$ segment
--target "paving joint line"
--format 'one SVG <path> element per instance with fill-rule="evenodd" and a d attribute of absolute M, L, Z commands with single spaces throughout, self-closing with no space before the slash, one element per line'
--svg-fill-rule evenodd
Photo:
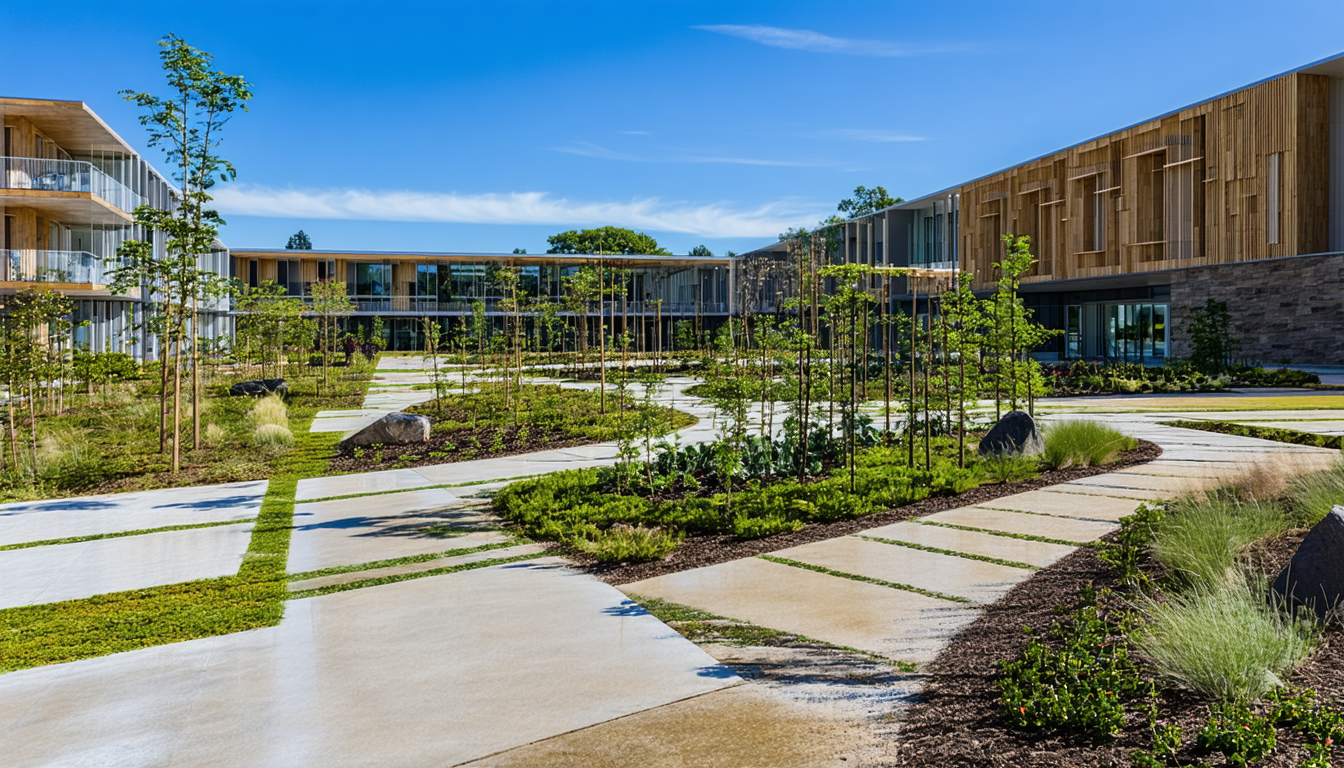
<path fill-rule="evenodd" d="M 771 562 L 833 576 L 919 594 L 929 597 L 965 604 L 975 604 L 970 599 L 918 587 L 912 585 L 888 581 L 858 574 L 854 574 L 804 562 L 770 555 L 762 554 L 755 557 Z"/>
<path fill-rule="evenodd" d="M 1061 545 L 1074 548 L 1083 547 L 1105 547 L 1104 543 L 1097 541 L 1079 542 L 1029 534 L 1021 534 L 984 528 L 924 520 L 914 520 L 917 524 L 984 533 L 1009 538 Z"/>
<path fill-rule="evenodd" d="M 854 534 L 856 538 L 883 544 L 900 546 L 922 551 L 980 561 L 1021 569 L 1040 570 L 1040 566 L 1035 566 L 1027 563 L 988 556 L 969 553 L 881 537 Z"/>
<path fill-rule="evenodd" d="M 340 592 L 434 576 L 455 573 L 493 566 L 515 563 L 554 555 L 549 550 L 506 558 L 484 560 L 479 562 L 458 565 L 404 574 L 399 574 L 353 581 L 340 584 L 289 593 L 285 599 L 290 600 L 302 599 Z"/>
<path fill-rule="evenodd" d="M 257 516 L 242 519 L 192 524 L 175 525 L 125 531 L 24 542 L 0 546 L 0 551 L 18 550 L 36 547 L 86 542 L 167 532 L 208 528 L 257 522 Z"/>

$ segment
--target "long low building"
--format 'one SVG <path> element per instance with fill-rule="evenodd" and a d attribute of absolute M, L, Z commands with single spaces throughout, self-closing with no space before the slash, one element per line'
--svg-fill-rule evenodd
<path fill-rule="evenodd" d="M 533 301 L 551 302 L 561 314 L 572 315 L 577 309 L 568 299 L 565 279 L 586 266 L 600 266 L 610 289 L 602 309 L 595 300 L 576 311 L 592 318 L 601 314 L 610 334 L 619 335 L 629 329 L 635 349 L 671 346 L 678 324 L 689 322 L 696 331 L 711 332 L 737 310 L 737 260 L 731 257 L 648 255 L 526 254 L 439 252 L 401 252 L 233 248 L 234 274 L 248 286 L 275 281 L 288 295 L 310 302 L 314 282 L 333 280 L 345 283 L 354 311 L 340 320 L 346 330 L 372 326 L 374 317 L 381 317 L 391 350 L 424 349 L 424 318 L 440 324 L 450 336 L 458 332 L 478 308 L 495 324 L 513 311 L 502 305 L 507 291 L 490 275 L 493 268 L 507 267 L 517 275 L 519 293 Z M 531 334 L 541 314 L 535 304 L 522 314 Z"/>
<path fill-rule="evenodd" d="M 1244 359 L 1266 364 L 1344 364 L 1344 57 L 1324 60 L 952 187 L 846 222 L 841 260 L 876 265 L 956 267 L 971 274 L 977 290 L 988 290 L 998 277 L 994 264 L 1004 256 L 1003 234 L 1029 235 L 1037 264 L 1022 284 L 1025 299 L 1047 326 L 1063 331 L 1040 355 L 1060 359 L 1105 359 L 1154 363 L 1191 352 L 1183 321 L 1210 299 L 1226 302 Z M 777 244 L 755 253 L 781 252 Z"/>

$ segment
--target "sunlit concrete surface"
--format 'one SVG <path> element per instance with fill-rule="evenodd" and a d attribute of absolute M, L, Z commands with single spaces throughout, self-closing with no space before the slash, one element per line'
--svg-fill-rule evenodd
<path fill-rule="evenodd" d="M 262 480 L 235 483 L 13 503 L 0 505 L 0 546 L 11 544 L 193 524 L 252 518 L 258 514 L 267 483 Z"/>
<path fill-rule="evenodd" d="M 1032 574 L 1030 570 L 866 540 L 851 536 L 844 536 L 778 551 L 772 555 L 851 574 L 858 575 L 968 599 L 977 603 L 991 603 Z"/>
<path fill-rule="evenodd" d="M 0 675 L 0 733 L 6 767 L 48 766 L 339 767 L 451 766 L 739 683 L 736 675 L 606 585 L 550 559 L 425 578 L 290 602 L 278 627 Z"/>
<path fill-rule="evenodd" d="M 465 503 L 444 488 L 412 491 L 319 502 L 299 503 L 295 505 L 288 569 L 293 573 L 477 546 L 507 540 L 507 536 L 493 530 L 500 522 L 484 510 L 479 502 Z"/>
<path fill-rule="evenodd" d="M 95 595 L 230 575 L 237 572 L 249 543 L 253 525 L 249 523 L 235 524 L 64 544 L 0 551 L 0 608 L 4 608 L 90 597 Z"/>
<path fill-rule="evenodd" d="M 1048 567 L 1073 551 L 1075 547 L 1045 542 L 993 535 L 988 533 L 925 525 L 909 521 L 904 521 L 893 524 L 866 530 L 857 535 L 883 538 L 962 553 L 988 557 L 1035 566 L 1041 568 Z"/>
<path fill-rule="evenodd" d="M 710 613 L 882 655 L 900 661 L 929 661 L 960 628 L 975 618 L 967 605 L 894 588 L 843 578 L 755 558 L 749 558 L 661 576 L 620 586 L 627 594 L 654 597 L 699 608 Z"/>
<path fill-rule="evenodd" d="M 1081 543 L 1098 538 L 1117 528 L 1115 524 L 1090 520 L 1083 520 L 1060 516 L 997 509 L 978 506 L 971 506 L 940 512 L 920 518 L 920 520 L 1023 535 L 1036 536 Z M 995 501 L 1004 502 L 1003 498 Z"/>

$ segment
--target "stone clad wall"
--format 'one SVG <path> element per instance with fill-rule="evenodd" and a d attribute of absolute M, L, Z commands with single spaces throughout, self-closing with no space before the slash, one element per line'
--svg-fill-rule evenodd
<path fill-rule="evenodd" d="M 1183 327 L 1191 309 L 1204 306 L 1208 298 L 1226 302 L 1232 318 L 1232 334 L 1242 342 L 1237 358 L 1260 364 L 1344 364 L 1344 253 L 1200 267 L 1174 274 L 1171 289 L 1171 356 L 1184 358 L 1190 354 L 1189 341 Z"/>

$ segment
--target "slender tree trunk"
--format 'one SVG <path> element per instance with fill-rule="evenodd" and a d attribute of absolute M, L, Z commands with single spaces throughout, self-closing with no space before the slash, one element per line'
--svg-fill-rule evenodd
<path fill-rule="evenodd" d="M 173 434 L 172 471 L 175 475 L 180 471 L 181 457 L 181 397 L 182 375 L 182 346 L 183 329 L 179 326 L 175 334 L 177 338 L 174 359 L 173 415 Z"/>
<path fill-rule="evenodd" d="M 170 342 L 166 340 L 167 335 L 165 327 L 164 339 L 159 339 L 159 358 L 161 363 L 160 418 L 159 443 L 159 453 L 164 453 L 166 449 L 168 417 L 168 357 L 168 347 Z"/>
<path fill-rule="evenodd" d="M 918 294 L 916 278 L 911 276 L 908 280 L 912 293 L 909 351 L 909 405 L 908 410 L 909 416 L 906 428 L 908 447 L 908 467 L 914 469 L 915 387 L 915 365 L 917 338 L 917 306 Z"/>
<path fill-rule="evenodd" d="M 193 450 L 199 451 L 201 446 L 200 410 L 200 386 L 201 382 L 200 371 L 199 339 L 198 328 L 199 309 L 197 305 L 197 298 L 193 295 L 191 321 L 192 333 L 191 337 L 192 373 L 193 435 Z"/>

